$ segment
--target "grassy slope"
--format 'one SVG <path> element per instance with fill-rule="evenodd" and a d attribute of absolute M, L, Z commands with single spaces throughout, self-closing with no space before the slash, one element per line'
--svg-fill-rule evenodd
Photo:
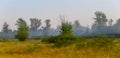
<path fill-rule="evenodd" d="M 79 45 L 76 46 L 76 44 L 70 45 L 72 46 L 66 47 L 56 48 L 51 45 L 53 44 L 45 44 L 40 42 L 40 40 L 35 40 L 27 41 L 23 42 L 13 41 L 0 42 L 0 58 L 118 58 L 120 57 L 119 53 L 120 55 L 120 45 L 119 41 L 120 41 L 119 39 L 114 39 L 115 45 L 110 47 L 109 46 L 107 47 L 103 47 L 99 49 L 100 48 L 96 48 L 96 46 L 90 46 L 86 48 L 81 48 L 81 50 L 79 46 L 78 48 Z M 87 39 L 86 42 L 91 41 L 91 39 Z M 97 45 L 97 42 L 96 43 Z"/>

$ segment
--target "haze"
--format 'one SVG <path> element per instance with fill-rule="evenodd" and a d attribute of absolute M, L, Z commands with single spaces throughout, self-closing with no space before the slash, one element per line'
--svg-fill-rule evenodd
<path fill-rule="evenodd" d="M 68 21 L 73 22 L 75 20 L 79 20 L 81 25 L 85 26 L 89 25 L 90 27 L 94 21 L 93 19 L 95 16 L 94 17 L 94 12 L 99 11 L 101 11 L 105 13 L 108 19 L 113 19 L 114 21 L 120 18 L 120 9 L 119 4 L 120 6 L 120 0 L 0 0 L 0 31 L 2 28 L 2 26 L 5 21 L 10 25 L 10 28 L 15 29 L 16 29 L 15 23 L 18 18 L 22 18 L 28 22 L 29 25 L 30 23 L 29 19 L 32 18 L 37 18 L 42 19 L 43 23 L 45 19 L 51 19 L 52 23 L 51 21 L 52 27 L 56 27 L 59 23 L 60 22 L 59 17 L 59 15 L 65 15 Z"/>

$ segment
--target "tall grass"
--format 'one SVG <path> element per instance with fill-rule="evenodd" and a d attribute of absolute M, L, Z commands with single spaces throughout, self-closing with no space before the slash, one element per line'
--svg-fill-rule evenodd
<path fill-rule="evenodd" d="M 76 42 L 66 47 L 61 47 L 59 48 L 53 47 L 53 44 L 41 43 L 39 42 L 42 40 L 30 40 L 23 42 L 16 41 L 12 41 L 0 42 L 0 58 L 118 58 L 120 57 L 119 53 L 120 55 L 120 40 L 118 39 L 107 39 L 109 40 L 97 38 L 96 39 L 92 38 L 94 39 L 86 39 L 82 38 L 84 39 L 80 39 L 76 41 L 74 41 Z"/>

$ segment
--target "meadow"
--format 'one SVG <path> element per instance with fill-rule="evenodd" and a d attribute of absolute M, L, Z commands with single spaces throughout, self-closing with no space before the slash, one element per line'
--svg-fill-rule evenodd
<path fill-rule="evenodd" d="M 105 39 L 100 39 L 88 38 L 90 39 L 85 39 L 77 40 L 76 43 L 73 44 L 65 47 L 56 47 L 52 44 L 48 44 L 48 43 L 41 42 L 41 40 L 29 40 L 21 42 L 17 40 L 6 40 L 0 41 L 0 58 L 118 58 L 120 57 L 119 53 L 120 55 L 120 39 L 111 39 L 103 40 Z"/>

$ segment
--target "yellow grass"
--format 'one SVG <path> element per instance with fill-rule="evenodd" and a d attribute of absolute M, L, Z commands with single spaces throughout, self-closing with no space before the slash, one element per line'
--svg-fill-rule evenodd
<path fill-rule="evenodd" d="M 90 47 L 85 49 L 76 49 L 74 44 L 68 47 L 64 47 L 58 48 L 53 47 L 53 46 L 54 45 L 50 44 L 41 43 L 40 40 L 32 40 L 30 41 L 31 40 L 23 42 L 15 41 L 10 41 L 4 42 L 0 42 L 0 58 L 119 58 L 120 56 L 120 44 L 118 43 L 113 47 L 112 48 L 112 49 L 107 48 L 106 50 L 106 48 L 98 49 L 94 49 L 94 47 Z"/>

